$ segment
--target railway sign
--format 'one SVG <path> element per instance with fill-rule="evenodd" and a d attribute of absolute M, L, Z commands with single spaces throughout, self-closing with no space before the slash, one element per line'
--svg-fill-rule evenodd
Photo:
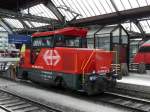
<path fill-rule="evenodd" d="M 44 62 L 45 60 L 46 65 L 52 65 L 56 66 L 60 60 L 61 58 L 58 52 L 59 51 L 53 50 L 46 50 L 46 51 L 43 56 Z"/>

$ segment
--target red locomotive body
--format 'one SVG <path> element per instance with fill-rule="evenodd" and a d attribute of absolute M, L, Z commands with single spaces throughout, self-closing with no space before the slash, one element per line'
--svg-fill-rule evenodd
<path fill-rule="evenodd" d="M 146 64 L 146 68 L 149 69 L 150 69 L 150 40 L 147 41 L 143 44 L 141 45 L 138 52 L 135 56 L 133 61 L 135 62 L 133 63 L 145 63 Z"/>
<path fill-rule="evenodd" d="M 32 35 L 32 44 L 31 48 L 27 48 L 24 55 L 23 55 L 20 63 L 20 67 L 18 75 L 19 78 L 29 79 L 35 82 L 39 82 L 49 84 L 59 85 L 68 87 L 72 89 L 79 90 L 83 90 L 90 94 L 101 92 L 107 89 L 108 86 L 113 86 L 115 85 L 116 79 L 111 72 L 111 67 L 113 56 L 112 52 L 102 50 L 98 49 L 90 49 L 86 48 L 86 36 L 87 30 L 73 27 L 69 27 L 67 28 L 66 28 L 54 31 L 36 33 Z"/>

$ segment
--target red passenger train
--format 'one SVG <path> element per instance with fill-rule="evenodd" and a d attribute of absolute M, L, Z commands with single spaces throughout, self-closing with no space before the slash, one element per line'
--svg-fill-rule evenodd
<path fill-rule="evenodd" d="M 87 48 L 86 39 L 87 29 L 72 27 L 68 27 L 66 28 L 53 31 L 42 32 L 34 33 L 32 36 L 32 44 L 30 48 L 26 48 L 25 52 L 22 56 L 20 63 L 19 71 L 18 74 L 18 78 L 30 80 L 34 82 L 38 82 L 48 84 L 63 86 L 79 91 L 84 91 L 88 93 L 89 94 L 93 94 L 105 91 L 108 87 L 114 87 L 115 83 L 116 83 L 116 79 L 115 75 L 111 71 L 111 66 L 113 58 L 113 53 L 108 51 L 106 51 L 99 49 L 89 49 Z"/>
<path fill-rule="evenodd" d="M 139 50 L 135 56 L 134 59 L 134 63 L 145 63 L 146 64 L 146 68 L 149 69 L 150 69 L 150 40 L 147 41 L 140 46 Z"/>

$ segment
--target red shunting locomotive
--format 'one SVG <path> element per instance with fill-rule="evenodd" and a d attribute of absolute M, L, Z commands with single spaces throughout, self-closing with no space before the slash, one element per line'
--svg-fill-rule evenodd
<path fill-rule="evenodd" d="M 91 49 L 87 48 L 86 39 L 87 29 L 72 27 L 67 27 L 67 28 L 55 30 L 56 31 L 51 31 L 34 33 L 32 36 L 32 44 L 28 49 L 27 47 L 22 57 L 20 63 L 18 75 L 17 74 L 18 78 L 30 80 L 34 82 L 38 82 L 46 84 L 57 85 L 65 86 L 66 87 L 79 91 L 84 91 L 88 93 L 89 94 L 93 94 L 105 91 L 110 87 L 114 87 L 116 82 L 116 74 L 113 74 L 111 65 L 113 61 L 113 53 L 109 51 L 107 51 L 100 49 Z"/>

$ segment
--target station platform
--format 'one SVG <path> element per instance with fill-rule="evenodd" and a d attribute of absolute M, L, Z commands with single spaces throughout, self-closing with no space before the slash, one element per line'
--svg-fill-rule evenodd
<path fill-rule="evenodd" d="M 111 91 L 124 94 L 129 95 L 130 95 L 142 98 L 146 98 L 150 99 L 150 70 L 147 70 L 147 73 L 143 74 L 134 73 L 130 73 L 129 76 L 122 76 L 124 77 L 120 80 L 117 80 L 117 84 L 115 89 Z"/>
<path fill-rule="evenodd" d="M 149 86 L 150 86 L 150 70 L 148 70 L 147 73 L 143 74 L 133 73 L 129 73 L 129 76 L 125 76 L 121 79 L 123 80 L 119 80 L 116 82 L 121 83 L 125 83 L 138 85 Z"/>

